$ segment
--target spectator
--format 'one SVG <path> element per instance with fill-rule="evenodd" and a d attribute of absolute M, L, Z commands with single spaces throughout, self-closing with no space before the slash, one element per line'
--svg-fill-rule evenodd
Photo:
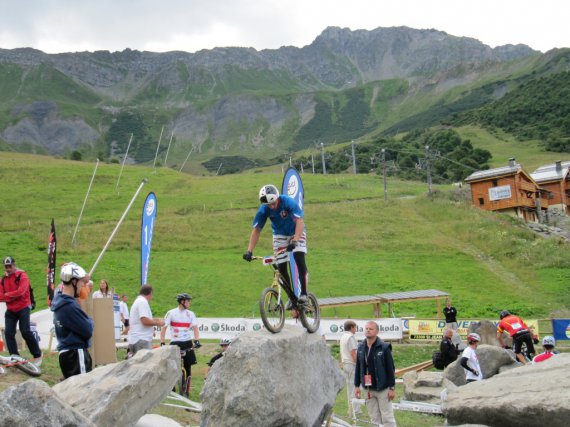
<path fill-rule="evenodd" d="M 457 358 L 459 354 L 457 347 L 452 341 L 453 336 L 454 332 L 451 328 L 447 328 L 444 332 L 443 338 L 440 344 L 440 350 L 444 363 L 444 369 L 450 364 L 454 362 Z"/>
<path fill-rule="evenodd" d="M 354 395 L 354 388 L 355 370 L 357 354 L 357 343 L 355 337 L 355 333 L 357 329 L 357 326 L 355 322 L 351 320 L 344 321 L 344 332 L 340 340 L 340 351 L 342 366 L 346 378 L 348 402 L 349 400 L 349 403 Z M 360 405 L 356 402 L 352 407 L 355 414 L 360 412 Z"/>
<path fill-rule="evenodd" d="M 478 345 L 480 341 L 480 336 L 476 333 L 470 333 L 467 337 L 468 346 L 464 349 L 460 363 L 465 370 L 466 378 L 467 383 L 477 381 L 481 381 L 483 377 L 478 357 L 476 351 Z"/>
<path fill-rule="evenodd" d="M 544 352 L 534 357 L 532 361 L 533 364 L 545 361 L 555 355 L 555 351 L 554 349 L 555 345 L 555 341 L 554 337 L 550 336 L 544 336 L 542 343 L 544 350 Z"/>
<path fill-rule="evenodd" d="M 500 344 L 503 348 L 507 348 L 503 340 L 503 333 L 506 332 L 510 335 L 513 340 L 513 350 L 517 358 L 522 363 L 526 365 L 527 361 L 525 357 L 521 352 L 523 342 L 526 346 L 527 354 L 529 358 L 535 353 L 533 342 L 533 338 L 530 330 L 525 323 L 522 318 L 511 314 L 508 310 L 503 310 L 500 314 L 500 321 L 497 328 L 497 337 Z"/>
<path fill-rule="evenodd" d="M 93 293 L 92 297 L 93 299 L 104 298 L 113 298 L 113 292 L 109 289 L 109 285 L 107 281 L 107 280 L 102 279 L 104 280 L 101 280 L 99 286 L 99 290 Z"/>
<path fill-rule="evenodd" d="M 278 189 L 272 184 L 262 186 L 259 193 L 260 206 L 253 221 L 253 228 L 251 233 L 247 251 L 243 255 L 244 260 L 251 262 L 254 248 L 255 248 L 268 218 L 271 220 L 273 235 L 273 249 L 275 253 L 285 250 L 292 252 L 298 272 L 301 290 L 298 300 L 299 304 L 307 304 L 307 294 L 308 274 L 305 259 L 307 248 L 305 224 L 303 218 L 303 211 L 295 201 L 287 195 L 279 195 Z M 288 284 L 292 286 L 291 279 L 288 270 L 289 255 L 285 252 L 277 254 L 277 261 L 279 271 Z M 287 311 L 293 308 L 293 303 L 288 301 L 286 307 Z"/>
<path fill-rule="evenodd" d="M 140 349 L 152 349 L 152 341 L 154 333 L 154 329 L 156 326 L 160 327 L 164 326 L 164 320 L 152 317 L 152 314 L 149 303 L 153 296 L 153 289 L 151 285 L 142 285 L 139 292 L 139 296 L 135 300 L 130 311 L 130 326 L 128 334 L 128 357 L 133 357 Z"/>
<path fill-rule="evenodd" d="M 123 294 L 122 296 L 121 294 L 121 300 L 119 304 L 120 308 L 120 312 L 121 320 L 123 324 L 123 330 L 122 334 L 125 335 L 129 334 L 128 333 L 129 327 L 129 311 L 127 303 L 128 298 L 127 295 Z"/>
<path fill-rule="evenodd" d="M 86 284 L 89 278 L 84 269 L 74 263 L 67 263 L 62 266 L 60 275 L 63 285 L 56 293 L 52 302 L 51 309 L 54 314 L 54 324 L 55 334 L 58 341 L 59 363 L 64 378 L 88 372 L 92 370 L 92 361 L 88 350 L 94 327 L 94 322 L 81 308 L 76 300 L 82 287 Z"/>
<path fill-rule="evenodd" d="M 79 297 L 77 297 L 81 300 L 87 300 L 92 291 L 93 285 L 93 281 L 91 280 L 89 280 L 86 285 L 87 286 L 82 287 L 80 292 L 79 293 Z"/>
<path fill-rule="evenodd" d="M 228 348 L 232 341 L 233 340 L 225 338 L 220 341 L 220 345 L 222 349 L 223 350 L 211 358 L 211 360 L 207 363 L 208 367 L 205 373 L 206 378 L 211 368 L 216 361 L 223 357 L 225 352 Z"/>
<path fill-rule="evenodd" d="M 448 297 L 446 300 L 446 306 L 443 310 L 444 315 L 446 320 L 446 324 L 447 328 L 452 328 L 450 329 L 456 330 L 458 329 L 457 316 L 457 312 L 456 308 L 451 305 L 451 301 Z"/>
<path fill-rule="evenodd" d="M 361 385 L 366 389 L 366 405 L 372 422 L 384 426 L 396 426 L 396 422 L 391 401 L 395 398 L 395 369 L 390 344 L 384 342 L 378 337 L 379 329 L 377 322 L 370 321 L 365 324 L 365 340 L 359 344 L 357 351 L 357 357 L 355 371 L 355 398 L 361 398 Z"/>
<path fill-rule="evenodd" d="M 7 309 L 5 313 L 5 335 L 7 348 L 13 362 L 19 362 L 24 360 L 19 354 L 16 338 L 16 332 L 18 325 L 21 333 L 34 359 L 34 363 L 37 367 L 41 366 L 42 358 L 42 352 L 36 339 L 30 328 L 30 314 L 31 308 L 30 283 L 26 272 L 17 268 L 14 260 L 11 256 L 7 256 L 3 262 L 5 272 L 0 283 L 0 301 L 6 302 Z"/>
<path fill-rule="evenodd" d="M 179 306 L 167 312 L 163 326 L 161 330 L 161 345 L 165 345 L 165 337 L 167 328 L 171 327 L 171 340 L 170 345 L 177 345 L 183 354 L 182 360 L 186 375 L 186 381 L 185 394 L 188 395 L 190 389 L 191 379 L 191 366 L 197 363 L 194 348 L 200 348 L 199 337 L 199 333 L 196 316 L 193 312 L 189 310 L 192 298 L 188 293 L 182 293 L 177 295 L 176 299 Z"/>

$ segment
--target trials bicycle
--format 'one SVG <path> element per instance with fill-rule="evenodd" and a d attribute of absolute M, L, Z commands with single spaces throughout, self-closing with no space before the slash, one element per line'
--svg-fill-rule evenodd
<path fill-rule="evenodd" d="M 281 290 L 284 290 L 293 307 L 299 312 L 299 317 L 303 326 L 309 333 L 313 333 L 318 330 L 320 323 L 320 309 L 316 296 L 309 292 L 307 294 L 307 302 L 302 304 L 298 302 L 291 285 L 288 283 L 278 270 L 277 257 L 286 251 L 283 250 L 272 256 L 267 256 L 263 257 L 253 256 L 251 260 L 262 260 L 264 266 L 271 265 L 274 271 L 274 277 L 272 285 L 264 289 L 261 295 L 259 305 L 262 322 L 267 329 L 273 333 L 278 333 L 283 328 L 285 321 L 285 305 L 282 296 Z"/>
<path fill-rule="evenodd" d="M 33 377 L 38 377 L 42 374 L 40 367 L 35 365 L 32 361 L 23 358 L 18 356 L 10 356 L 6 357 L 4 356 L 0 356 L 0 364 L 9 367 L 14 367 Z"/>

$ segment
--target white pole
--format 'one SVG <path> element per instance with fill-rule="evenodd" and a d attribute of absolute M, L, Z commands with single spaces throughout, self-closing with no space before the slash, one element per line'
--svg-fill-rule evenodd
<path fill-rule="evenodd" d="M 145 184 L 148 182 L 146 178 L 142 180 L 140 185 L 123 214 L 109 238 L 94 264 L 89 272 L 89 276 L 93 276 L 92 275 L 99 263 L 111 242 L 123 221 L 135 200 Z"/>
<path fill-rule="evenodd" d="M 123 170 L 125 163 L 133 137 L 133 133 L 131 133 L 131 134 L 127 148 L 126 153 L 125 153 L 122 165 L 118 179 L 116 186 L 116 190 L 118 194 L 119 192 L 119 184 Z"/>
<path fill-rule="evenodd" d="M 157 148 L 155 155 L 153 166 L 153 169 L 155 169 L 157 157 L 159 150 L 160 145 L 162 136 L 163 134 L 164 126 L 162 126 L 160 136 L 158 141 Z"/>
<path fill-rule="evenodd" d="M 96 172 L 98 167 L 99 161 L 99 159 L 97 159 L 93 174 L 89 185 L 87 191 L 77 222 L 72 239 L 72 245 L 74 246 L 77 244 L 76 237 L 78 229 L 86 203 L 91 187 L 93 183 Z"/>
<path fill-rule="evenodd" d="M 220 163 L 219 167 L 217 171 L 216 176 L 219 174 L 221 168 L 223 163 Z"/>
<path fill-rule="evenodd" d="M 172 131 L 168 146 L 165 158 L 165 166 L 167 166 L 167 160 L 171 144 L 173 137 L 173 131 Z"/>
<path fill-rule="evenodd" d="M 192 152 L 194 148 L 194 146 L 192 146 L 192 147 L 186 158 L 181 167 L 179 171 L 180 172 L 181 172 Z"/>

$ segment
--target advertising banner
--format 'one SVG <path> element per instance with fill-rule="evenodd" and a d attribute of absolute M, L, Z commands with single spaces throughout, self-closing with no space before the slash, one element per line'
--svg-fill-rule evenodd
<path fill-rule="evenodd" d="M 261 319 L 235 318 L 198 318 L 200 338 L 210 339 L 234 338 L 242 333 L 253 331 L 260 331 L 265 329 Z M 379 336 L 384 340 L 396 340 L 402 338 L 402 323 L 401 319 L 391 318 L 384 318 L 380 319 L 372 319 L 379 324 Z M 343 326 L 346 319 L 321 319 L 320 329 L 320 333 L 324 335 L 327 340 L 339 340 L 344 330 Z M 353 319 L 357 325 L 357 331 L 355 335 L 357 340 L 364 339 L 364 326 L 368 320 L 363 320 Z M 302 328 L 300 321 L 298 322 L 294 319 L 287 319 L 286 324 Z M 169 338 L 170 329 L 167 329 L 167 338 Z"/>
<path fill-rule="evenodd" d="M 553 333 L 556 340 L 570 340 L 570 319 L 553 319 L 552 322 Z"/>
<path fill-rule="evenodd" d="M 305 194 L 301 178 L 296 168 L 290 167 L 285 173 L 282 184 L 281 194 L 287 195 L 294 199 L 299 206 L 299 207 L 303 212 L 304 206 L 304 198 Z M 289 258 L 291 271 L 291 275 L 293 282 L 294 292 L 296 296 L 299 296 L 301 291 L 301 287 L 299 279 L 298 269 L 294 260 L 293 253 L 289 253 Z"/>
<path fill-rule="evenodd" d="M 410 339 L 415 340 L 441 340 L 446 326 L 445 320 L 415 319 L 408 319 L 407 321 L 409 328 Z M 481 321 L 470 319 L 466 320 L 458 321 L 458 332 L 462 339 L 466 339 L 468 333 L 468 329 L 471 324 Z M 535 333 L 539 333 L 538 326 L 538 320 L 534 319 L 535 320 L 525 320 L 528 327 Z M 499 324 L 499 320 L 493 321 L 495 326 Z"/>
<path fill-rule="evenodd" d="M 51 302 L 53 298 L 54 293 L 56 268 L 56 232 L 55 227 L 54 220 L 52 217 L 51 226 L 50 233 L 49 233 L 47 250 L 48 256 L 48 261 L 46 271 L 46 282 L 48 302 L 48 306 L 51 306 Z"/>
<path fill-rule="evenodd" d="M 147 283 L 151 248 L 153 236 L 154 226 L 157 210 L 157 200 L 155 195 L 152 191 L 147 197 L 144 204 L 142 213 L 141 236 L 141 286 Z"/>

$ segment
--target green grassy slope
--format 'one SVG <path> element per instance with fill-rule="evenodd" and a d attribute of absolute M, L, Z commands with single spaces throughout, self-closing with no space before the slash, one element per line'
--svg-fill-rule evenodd
<path fill-rule="evenodd" d="M 103 164 L 99 168 L 81 223 L 77 247 L 71 247 L 71 238 L 93 168 L 92 164 L 10 153 L 0 153 L 0 186 L 5 198 L 0 207 L 0 245 L 5 253 L 14 256 L 20 266 L 28 271 L 40 300 L 45 282 L 46 242 L 51 217 L 55 217 L 58 233 L 58 264 L 74 260 L 89 270 L 143 177 L 150 179 L 96 271 L 94 279 L 107 278 L 113 287 L 134 297 L 139 285 L 140 210 L 146 193 L 153 190 L 158 198 L 158 212 L 148 281 L 158 289 L 152 304 L 156 313 L 161 314 L 174 305 L 174 296 L 182 290 L 194 294 L 194 310 L 201 316 L 256 316 L 259 293 L 271 281 L 271 272 L 260 265 L 246 263 L 240 258 L 247 245 L 251 221 L 257 207 L 256 195 L 259 186 L 268 182 L 281 183 L 281 174 L 261 173 L 214 177 L 194 177 L 163 169 L 125 167 L 118 195 L 114 190 L 120 166 Z M 516 221 L 503 216 L 483 212 L 445 195 L 431 199 L 425 197 L 425 184 L 389 180 L 388 184 L 390 200 L 384 203 L 381 178 L 367 175 L 306 175 L 302 176 L 306 189 L 306 220 L 308 228 L 310 287 L 319 297 L 437 288 L 451 293 L 464 316 L 495 316 L 498 309 L 509 308 L 527 316 L 545 316 L 554 311 L 570 307 L 566 283 L 570 277 L 568 245 L 536 237 Z M 396 315 L 433 316 L 435 309 L 431 302 L 396 306 Z M 340 310 L 325 310 L 325 316 L 370 316 L 370 306 Z M 270 253 L 270 233 L 265 229 L 256 254 Z"/>

